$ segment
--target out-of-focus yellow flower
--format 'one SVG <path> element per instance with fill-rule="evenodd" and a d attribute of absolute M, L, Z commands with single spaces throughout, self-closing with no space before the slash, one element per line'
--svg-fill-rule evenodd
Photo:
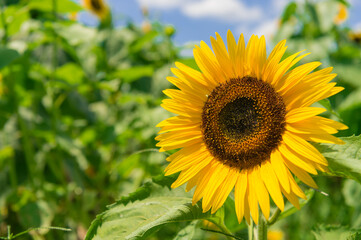
<path fill-rule="evenodd" d="M 348 15 L 348 13 L 347 6 L 341 3 L 339 5 L 339 11 L 337 15 L 334 19 L 334 23 L 337 25 L 341 24 L 347 19 Z"/>
<path fill-rule="evenodd" d="M 143 22 L 141 26 L 143 32 L 146 33 L 150 32 L 152 30 L 152 26 L 148 20 L 147 20 L 143 21 Z"/>
<path fill-rule="evenodd" d="M 69 20 L 73 21 L 77 21 L 78 16 L 77 12 L 71 12 L 68 16 Z"/>
<path fill-rule="evenodd" d="M 278 230 L 275 230 L 271 231 L 271 230 L 267 232 L 267 239 L 270 240 L 282 240 L 284 236 L 283 232 Z"/>
<path fill-rule="evenodd" d="M 173 26 L 169 25 L 168 24 L 165 28 L 165 32 L 167 36 L 173 36 L 175 32 L 175 28 Z"/>
<path fill-rule="evenodd" d="M 85 8 L 89 10 L 94 14 L 101 20 L 104 20 L 109 14 L 110 13 L 109 8 L 105 1 L 103 0 L 83 0 L 83 4 Z"/>
<path fill-rule="evenodd" d="M 357 32 L 351 32 L 348 34 L 350 39 L 355 42 L 359 44 L 361 44 L 361 31 Z"/>
<path fill-rule="evenodd" d="M 1 72 L 0 75 L 0 96 L 2 96 L 4 91 L 3 88 L 3 78 Z"/>

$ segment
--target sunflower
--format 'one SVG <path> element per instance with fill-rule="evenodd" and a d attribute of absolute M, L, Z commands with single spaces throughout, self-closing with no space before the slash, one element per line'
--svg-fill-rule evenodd
<path fill-rule="evenodd" d="M 341 24 L 346 20 L 348 16 L 348 12 L 347 7 L 345 4 L 341 3 L 339 3 L 339 9 L 338 13 L 334 18 L 334 22 L 336 25 L 340 25 Z"/>
<path fill-rule="evenodd" d="M 326 110 L 322 108 L 310 107 L 313 103 L 342 91 L 343 87 L 336 87 L 334 82 L 329 82 L 337 75 L 332 73 L 331 67 L 315 71 L 322 63 L 313 62 L 294 67 L 306 54 L 296 53 L 282 60 L 286 49 L 285 40 L 279 42 L 267 58 L 265 38 L 253 35 L 246 46 L 242 34 L 237 43 L 232 33 L 228 30 L 227 39 L 228 52 L 221 37 L 216 32 L 216 39 L 211 36 L 212 51 L 203 41 L 193 50 L 195 60 L 201 72 L 193 69 L 177 61 L 172 71 L 176 77 L 166 78 L 180 90 L 168 89 L 163 92 L 171 98 L 163 100 L 162 108 L 179 115 L 166 119 L 156 126 L 162 128 L 156 138 L 161 151 L 180 149 L 166 159 L 171 163 L 165 168 L 166 175 L 181 172 L 172 186 L 173 189 L 186 183 L 186 192 L 194 188 L 193 205 L 201 199 L 204 213 L 211 209 L 212 214 L 221 207 L 234 187 L 235 208 L 239 223 L 244 218 L 250 224 L 250 216 L 257 225 L 259 214 L 259 207 L 267 220 L 270 213 L 270 197 L 282 212 L 284 208 L 284 195 L 295 207 L 299 208 L 299 198 L 307 198 L 296 182 L 293 175 L 309 186 L 318 188 L 309 173 L 316 175 L 318 171 L 327 171 L 327 161 L 309 141 L 315 142 L 341 144 L 343 141 L 331 135 L 348 127 L 343 124 L 317 115 Z"/>
<path fill-rule="evenodd" d="M 109 13 L 109 9 L 108 5 L 103 1 L 105 0 L 83 0 L 83 4 L 85 7 L 85 8 L 89 10 L 94 14 L 101 20 L 105 19 L 108 15 Z"/>

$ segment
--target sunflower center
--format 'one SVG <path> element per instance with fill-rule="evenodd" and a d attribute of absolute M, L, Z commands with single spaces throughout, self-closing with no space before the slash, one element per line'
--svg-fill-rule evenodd
<path fill-rule="evenodd" d="M 209 96 L 203 108 L 201 129 L 206 146 L 215 158 L 228 166 L 240 169 L 249 169 L 269 159 L 272 151 L 280 145 L 285 128 L 285 105 L 281 96 L 276 92 L 272 86 L 265 82 L 256 78 L 250 77 L 244 77 L 242 78 L 235 78 L 228 81 L 217 86 Z"/>
<path fill-rule="evenodd" d="M 91 4 L 95 10 L 101 10 L 101 8 L 102 8 L 100 3 L 99 0 L 91 0 L 91 2 L 90 0 Z"/>
<path fill-rule="evenodd" d="M 219 122 L 221 131 L 225 133 L 227 137 L 237 139 L 245 137 L 253 132 L 258 122 L 258 115 L 255 108 L 255 104 L 254 100 L 246 97 L 242 97 L 237 99 L 227 104 L 222 108 L 219 114 Z"/>

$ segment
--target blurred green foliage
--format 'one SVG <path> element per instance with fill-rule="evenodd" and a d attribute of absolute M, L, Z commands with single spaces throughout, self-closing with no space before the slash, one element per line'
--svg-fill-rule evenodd
<path fill-rule="evenodd" d="M 141 28 L 130 22 L 125 26 L 116 29 L 108 22 L 100 23 L 98 28 L 85 26 L 71 19 L 71 15 L 84 9 L 70 0 L 12 0 L 2 4 L 0 40 L 0 219 L 0 236 L 6 238 L 9 225 L 12 233 L 20 233 L 32 228 L 55 226 L 70 228 L 70 232 L 44 228 L 22 235 L 23 239 L 83 239 L 89 227 L 88 238 L 106 233 L 110 229 L 114 235 L 128 226 L 127 233 L 154 239 L 221 239 L 226 237 L 221 234 L 199 229 L 202 227 L 219 230 L 207 220 L 220 227 L 224 223 L 230 231 L 247 239 L 246 223 L 239 225 L 234 213 L 234 204 L 232 195 L 226 202 L 224 207 L 214 215 L 201 212 L 198 205 L 189 206 L 190 196 L 182 190 L 169 191 L 168 187 L 174 177 L 160 177 L 166 164 L 165 155 L 154 149 L 155 144 L 156 124 L 170 115 L 159 106 L 163 97 L 162 90 L 171 87 L 166 80 L 174 61 L 179 60 L 195 67 L 193 59 L 180 59 L 179 50 L 171 40 L 175 29 L 155 21 Z M 334 19 L 344 1 L 327 0 L 323 1 L 302 1 L 289 3 L 280 19 L 279 29 L 273 40 L 287 39 L 290 53 L 306 49 L 313 53 L 306 59 L 323 61 L 323 66 L 335 66 L 338 84 L 345 87 L 345 91 L 320 103 L 329 110 L 328 117 L 343 121 L 349 126 L 349 130 L 341 132 L 339 136 L 360 135 L 361 128 L 361 44 L 350 37 L 351 29 L 335 23 Z M 308 189 L 309 201 L 302 202 L 303 208 L 300 212 L 289 206 L 272 229 L 283 229 L 286 239 L 339 239 L 350 237 L 357 239 L 361 226 L 360 188 L 361 170 L 352 164 L 360 166 L 360 137 L 347 138 L 347 145 L 350 149 L 319 146 L 330 160 L 334 177 L 323 176 L 315 178 L 321 190 L 328 193 L 328 197 Z M 131 220 L 113 225 L 112 220 L 122 221 L 118 214 L 153 217 L 156 212 L 158 217 L 148 224 L 138 219 L 140 228 L 134 230 Z M 150 205 L 154 199 L 161 201 L 146 212 L 139 211 L 141 204 Z M 168 202 L 168 212 L 159 206 Z M 116 201 L 113 206 L 105 207 Z"/>
<path fill-rule="evenodd" d="M 170 85 L 164 78 L 170 74 L 169 68 L 178 56 L 178 51 L 167 32 L 169 27 L 155 22 L 147 32 L 130 22 L 123 28 L 101 28 L 88 27 L 69 19 L 69 14 L 83 9 L 70 0 L 62 1 L 43 0 L 39 1 L 22 1 L 8 4 L 2 13 L 0 59 L 1 76 L 0 119 L 0 236 L 6 236 L 7 226 L 11 226 L 11 231 L 17 233 L 32 227 L 58 226 L 70 228 L 71 232 L 41 230 L 32 232 L 26 239 L 83 239 L 91 221 L 111 203 L 137 188 L 145 178 L 162 173 L 165 155 L 153 150 L 155 144 L 156 124 L 169 116 L 160 107 L 162 91 Z M 151 150 L 136 153 L 145 149 Z"/>

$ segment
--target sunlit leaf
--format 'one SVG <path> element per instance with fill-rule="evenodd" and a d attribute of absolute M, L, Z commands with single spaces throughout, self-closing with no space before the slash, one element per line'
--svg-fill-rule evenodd
<path fill-rule="evenodd" d="M 174 240 L 192 240 L 193 238 L 196 227 L 197 221 L 193 221 L 181 230 L 178 233 L 173 239 Z"/>
<path fill-rule="evenodd" d="M 115 74 L 115 75 L 120 77 L 123 81 L 129 83 L 138 80 L 143 77 L 150 77 L 153 75 L 154 69 L 152 66 L 135 66 L 129 68 L 118 70 Z"/>
<path fill-rule="evenodd" d="M 328 160 L 329 164 L 328 168 L 329 168 L 331 174 L 338 176 L 350 178 L 354 179 L 361 183 L 361 135 L 357 136 L 345 137 L 340 138 L 346 143 L 342 145 L 330 144 L 321 144 L 315 145 L 319 150 Z"/>
<path fill-rule="evenodd" d="M 30 9 L 34 9 L 42 11 L 52 12 L 53 10 L 53 2 L 57 3 L 56 7 L 56 11 L 59 13 L 66 13 L 77 12 L 83 9 L 83 8 L 74 2 L 70 0 L 61 0 L 61 2 L 50 0 L 31 0 L 28 5 L 29 10 Z"/>
<path fill-rule="evenodd" d="M 153 233 L 166 224 L 193 221 L 199 219 L 206 219 L 211 217 L 209 212 L 203 214 L 201 204 L 191 205 L 191 194 L 185 192 L 183 188 L 179 188 L 171 190 L 168 185 L 164 186 L 166 182 L 157 180 L 158 184 L 154 182 L 147 182 L 139 189 L 128 197 L 124 197 L 116 203 L 110 206 L 108 210 L 99 215 L 93 222 L 87 233 L 86 240 L 95 239 L 95 240 L 104 239 L 146 239 Z M 163 177 L 169 179 L 169 177 Z"/>
<path fill-rule="evenodd" d="M 319 226 L 317 230 L 312 231 L 316 239 L 317 240 L 326 240 L 330 239 L 347 240 L 357 240 L 361 238 L 361 229 L 350 229 L 344 226 Z"/>

